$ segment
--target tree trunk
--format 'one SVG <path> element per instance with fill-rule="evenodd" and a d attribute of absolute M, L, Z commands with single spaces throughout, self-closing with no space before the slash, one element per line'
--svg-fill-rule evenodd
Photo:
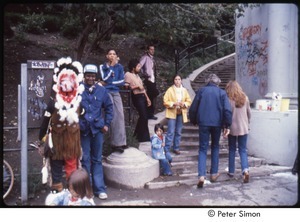
<path fill-rule="evenodd" d="M 94 26 L 93 21 L 89 21 L 82 33 L 80 35 L 78 40 L 76 44 L 76 47 L 74 53 L 74 58 L 76 61 L 80 61 L 83 56 L 85 47 L 88 41 L 88 37 L 91 32 L 91 31 L 93 27 Z"/>
<path fill-rule="evenodd" d="M 102 32 L 98 32 L 96 37 L 93 42 L 87 50 L 85 55 L 84 56 L 82 60 L 82 62 L 85 62 L 89 55 L 92 50 L 96 47 L 97 43 L 104 39 L 106 36 L 111 35 L 112 32 L 115 27 L 116 22 L 113 22 L 109 28 L 108 26 L 106 30 Z"/>

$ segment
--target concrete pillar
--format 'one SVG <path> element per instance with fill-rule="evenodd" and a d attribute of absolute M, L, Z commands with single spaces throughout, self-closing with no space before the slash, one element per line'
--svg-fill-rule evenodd
<path fill-rule="evenodd" d="M 269 4 L 269 13 L 268 36 L 268 50 L 269 48 L 268 57 L 268 92 L 266 95 L 267 98 L 272 97 L 273 92 L 281 93 L 284 98 L 289 98 L 297 101 L 298 93 L 298 29 L 297 25 L 298 17 L 298 10 L 296 6 L 292 4 Z"/>
<path fill-rule="evenodd" d="M 155 178 L 159 177 L 159 162 L 147 155 L 143 152 L 133 147 L 128 147 L 123 153 L 119 153 L 115 152 L 108 156 L 107 159 L 103 162 L 104 176 L 107 184 L 119 188 L 127 188 L 129 189 L 144 188 L 144 185 Z"/>

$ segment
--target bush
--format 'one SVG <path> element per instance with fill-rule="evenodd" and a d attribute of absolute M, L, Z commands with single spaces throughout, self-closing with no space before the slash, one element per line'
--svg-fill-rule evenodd
<path fill-rule="evenodd" d="M 45 15 L 44 18 L 45 20 L 43 24 L 43 28 L 49 32 L 51 33 L 52 32 L 59 32 L 61 27 L 62 27 L 63 24 L 61 19 L 59 17 L 51 15 Z"/>
<path fill-rule="evenodd" d="M 126 127 L 126 138 L 128 147 L 133 147 L 137 148 L 139 147 L 139 143 L 137 139 L 133 135 L 133 131 L 130 129 L 133 127 Z M 109 133 L 105 133 L 107 134 L 104 134 L 103 154 L 105 156 L 109 156 L 112 152 L 112 150 L 110 144 L 110 137 Z"/>
<path fill-rule="evenodd" d="M 31 14 L 23 15 L 24 23 L 20 24 L 19 27 L 20 31 L 22 31 L 34 34 L 41 34 L 44 32 L 43 27 L 43 25 L 45 21 L 43 14 L 37 14 L 33 13 Z"/>
<path fill-rule="evenodd" d="M 82 30 L 83 29 L 81 24 L 79 18 L 74 18 L 70 17 L 72 18 L 67 18 L 62 27 L 61 30 L 63 36 L 70 39 L 75 39 L 79 34 Z"/>
<path fill-rule="evenodd" d="M 13 26 L 17 25 L 21 23 L 24 23 L 25 21 L 24 17 L 20 14 L 14 13 L 5 13 L 5 20 L 8 20 L 11 26 Z"/>

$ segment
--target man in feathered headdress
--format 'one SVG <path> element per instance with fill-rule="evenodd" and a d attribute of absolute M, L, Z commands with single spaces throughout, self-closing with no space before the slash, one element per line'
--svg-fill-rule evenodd
<path fill-rule="evenodd" d="M 83 68 L 80 62 L 74 61 L 69 57 L 65 58 L 60 58 L 57 62 L 57 66 L 54 70 L 53 80 L 54 84 L 52 88 L 55 94 L 54 98 L 50 97 L 50 101 L 45 112 L 39 135 L 40 142 L 44 138 L 49 151 L 45 155 L 50 158 L 51 176 L 52 181 L 51 190 L 53 191 L 60 192 L 63 188 L 63 166 L 66 174 L 66 179 L 68 179 L 71 173 L 78 168 L 79 160 L 81 156 L 80 131 L 79 122 L 81 95 L 84 89 L 82 85 L 78 84 L 83 80 Z"/>

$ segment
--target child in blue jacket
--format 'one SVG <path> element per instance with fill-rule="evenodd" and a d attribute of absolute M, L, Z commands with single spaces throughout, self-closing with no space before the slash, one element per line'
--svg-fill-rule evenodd
<path fill-rule="evenodd" d="M 156 124 L 154 128 L 154 130 L 155 134 L 151 137 L 151 145 L 152 157 L 155 159 L 159 160 L 160 167 L 161 171 L 161 175 L 166 176 L 172 176 L 172 172 L 170 167 L 170 163 L 172 160 L 167 158 L 165 154 L 164 148 L 165 144 L 165 139 L 164 134 L 163 136 L 164 130 L 163 125 L 159 124 Z"/>

